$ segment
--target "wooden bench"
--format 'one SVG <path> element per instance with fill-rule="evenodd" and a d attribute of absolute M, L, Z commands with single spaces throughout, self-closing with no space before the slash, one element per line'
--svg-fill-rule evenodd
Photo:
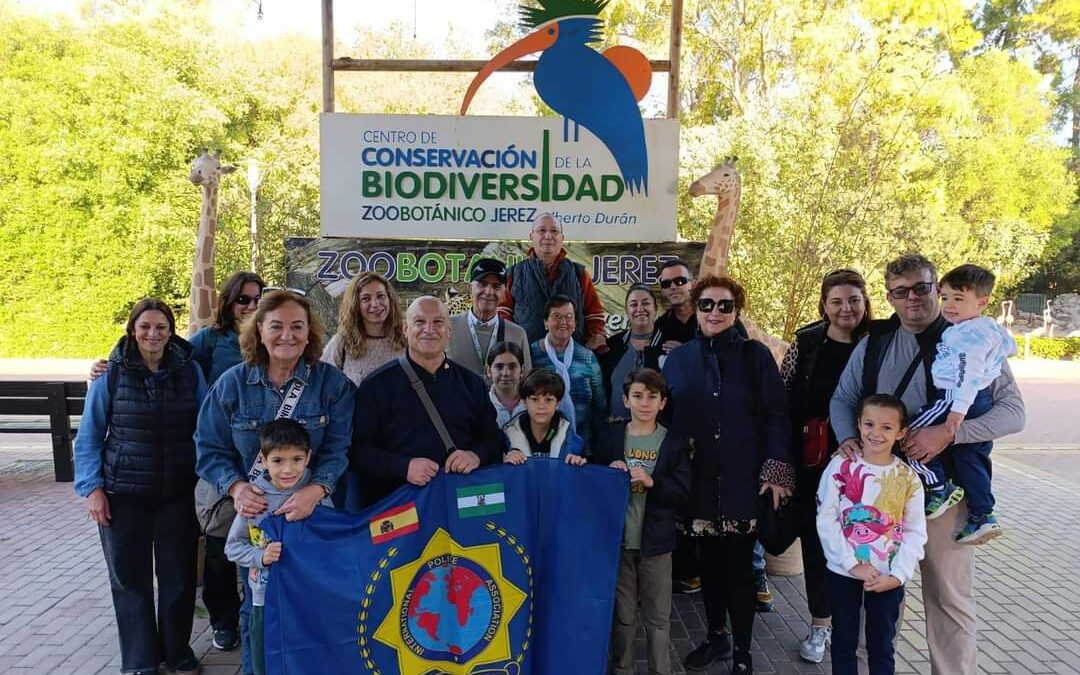
<path fill-rule="evenodd" d="M 74 478 L 73 453 L 72 443 L 74 432 L 70 417 L 82 415 L 88 386 L 82 382 L 0 381 L 0 418 L 16 415 L 27 416 L 47 416 L 49 423 L 20 420 L 0 426 L 0 433 L 50 433 L 52 438 L 55 480 L 59 482 L 72 482 Z"/>

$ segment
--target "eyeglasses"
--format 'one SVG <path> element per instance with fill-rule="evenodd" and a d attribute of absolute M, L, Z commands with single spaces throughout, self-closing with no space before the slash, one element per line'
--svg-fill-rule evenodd
<path fill-rule="evenodd" d="M 574 322 L 576 318 L 574 314 L 566 314 L 550 313 L 549 318 L 553 323 L 558 324 L 568 324 Z"/>
<path fill-rule="evenodd" d="M 661 289 L 668 289 L 673 285 L 677 287 L 681 287 L 689 283 L 689 279 L 684 276 L 680 276 L 669 279 L 663 279 L 659 282 Z"/>
<path fill-rule="evenodd" d="M 716 300 L 709 298 L 700 298 L 697 303 L 697 310 L 707 314 L 712 312 L 714 308 L 719 308 L 719 311 L 724 314 L 729 314 L 735 311 L 735 301 L 732 299 L 724 299 Z"/>
<path fill-rule="evenodd" d="M 899 286 L 891 289 L 887 289 L 887 295 L 891 298 L 897 300 L 902 300 L 908 298 L 911 292 L 914 292 L 916 296 L 927 296 L 933 289 L 936 283 L 932 282 L 919 282 L 909 287 L 905 286 Z"/>
<path fill-rule="evenodd" d="M 267 286 L 263 288 L 263 294 L 279 291 L 284 291 L 301 296 L 306 296 L 306 291 L 297 288 L 287 287 Z"/>
<path fill-rule="evenodd" d="M 257 304 L 261 296 L 259 295 L 251 295 L 241 294 L 235 299 L 235 304 L 239 305 L 246 306 L 253 304 Z"/>

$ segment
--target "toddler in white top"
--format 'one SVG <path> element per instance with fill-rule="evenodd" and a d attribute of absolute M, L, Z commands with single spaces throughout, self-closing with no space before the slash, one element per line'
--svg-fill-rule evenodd
<path fill-rule="evenodd" d="M 952 325 L 944 330 L 931 371 L 934 385 L 941 391 L 941 396 L 920 410 L 911 424 L 912 429 L 943 423 L 954 436 L 963 420 L 977 417 L 991 408 L 993 403 L 989 386 L 998 377 L 1007 358 L 1017 353 L 1015 342 L 1008 330 L 989 317 L 982 316 L 996 279 L 990 271 L 975 265 L 963 265 L 947 273 L 940 282 L 942 316 Z M 966 544 L 981 544 L 999 535 L 1002 531 L 993 512 L 995 504 L 991 486 L 990 442 L 966 444 L 955 444 L 928 462 L 908 461 L 927 487 L 926 513 L 929 520 L 939 517 L 967 496 L 970 518 L 956 540 Z M 951 465 L 951 477 L 946 473 L 946 461 Z"/>

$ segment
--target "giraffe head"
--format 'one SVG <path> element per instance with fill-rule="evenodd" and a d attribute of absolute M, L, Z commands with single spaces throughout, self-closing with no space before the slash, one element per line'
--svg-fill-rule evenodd
<path fill-rule="evenodd" d="M 709 173 L 694 181 L 688 189 L 690 196 L 695 197 L 710 194 L 721 196 L 729 195 L 740 187 L 741 183 L 740 175 L 735 168 L 736 157 L 730 156 Z"/>
<path fill-rule="evenodd" d="M 227 174 L 236 170 L 235 165 L 222 165 L 220 161 L 220 150 L 211 155 L 206 149 L 193 161 L 189 179 L 193 184 L 202 186 L 217 187 L 222 173 Z"/>

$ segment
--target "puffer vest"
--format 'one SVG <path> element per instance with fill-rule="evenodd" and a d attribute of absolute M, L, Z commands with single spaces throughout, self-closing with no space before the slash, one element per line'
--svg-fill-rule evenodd
<path fill-rule="evenodd" d="M 531 256 L 511 266 L 509 272 L 512 276 L 511 293 L 514 303 L 513 321 L 523 327 L 530 343 L 544 337 L 547 332 L 544 322 L 544 306 L 553 295 L 560 294 L 568 296 L 574 301 L 576 320 L 574 339 L 584 344 L 586 340 L 584 312 L 584 294 L 581 279 L 585 267 L 564 257 L 559 259 L 554 283 L 550 280 L 542 262 L 536 256 Z"/>
<path fill-rule="evenodd" d="M 123 337 L 111 354 L 108 374 L 110 389 L 110 416 L 105 444 L 104 471 L 104 489 L 108 492 L 165 502 L 184 494 L 192 494 L 196 482 L 194 433 L 199 409 L 197 366 L 191 359 L 191 346 L 184 339 L 173 336 L 168 343 L 162 367 L 164 372 L 154 373 L 143 363 L 133 342 Z"/>

